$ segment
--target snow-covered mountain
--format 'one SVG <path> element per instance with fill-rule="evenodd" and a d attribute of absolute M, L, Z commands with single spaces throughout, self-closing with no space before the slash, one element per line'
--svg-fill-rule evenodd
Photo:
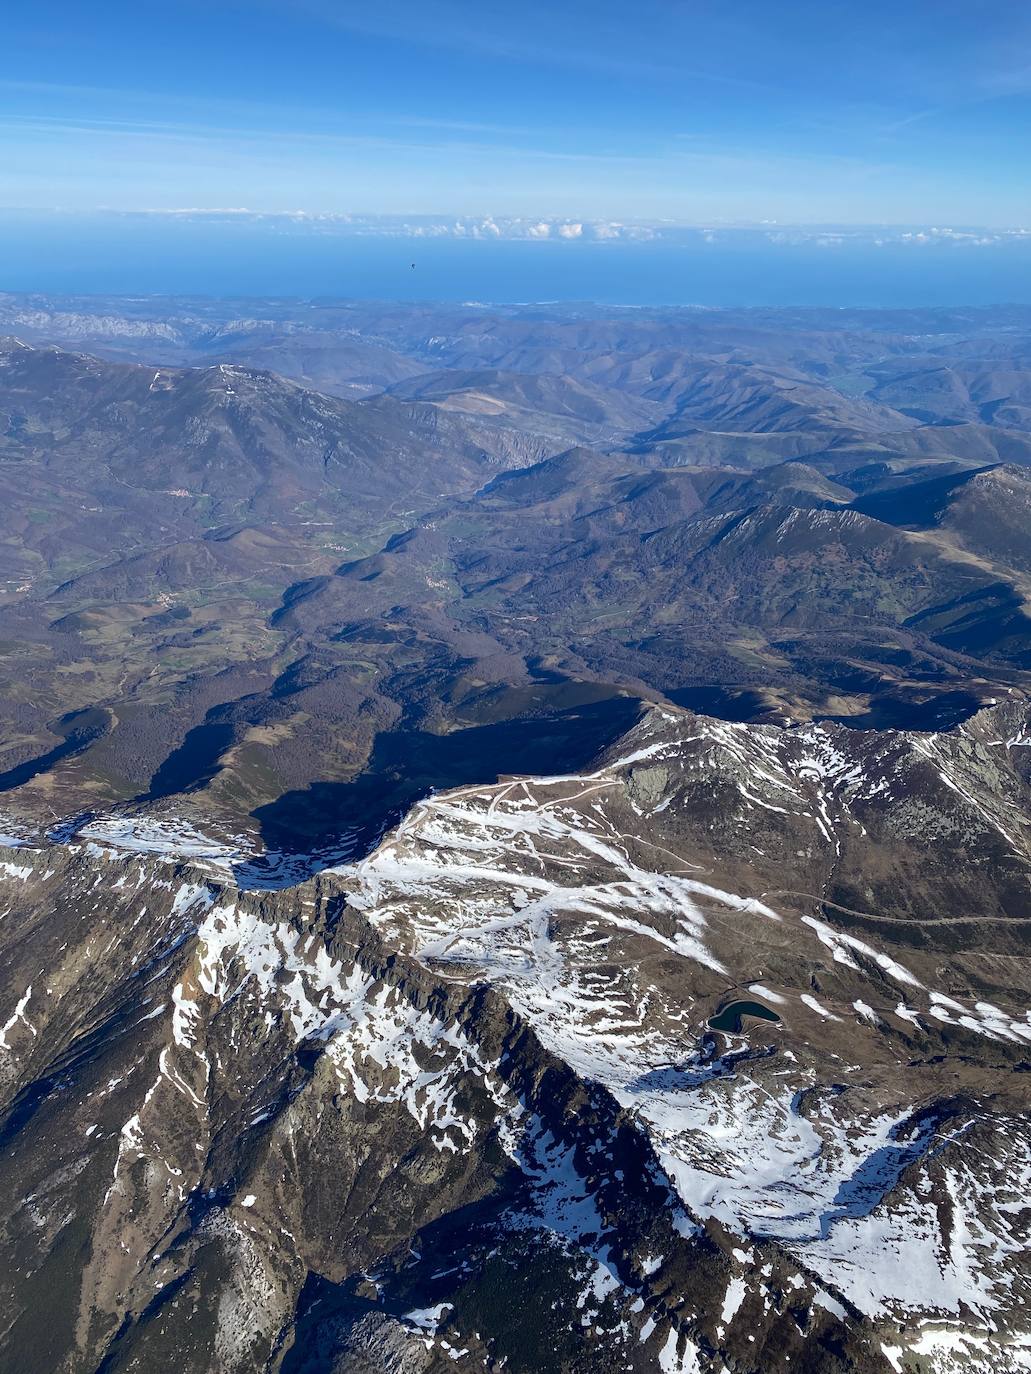
<path fill-rule="evenodd" d="M 176 823 L 168 810 L 112 813 L 36 835 L 9 821 L 0 868 L 0 1193 L 4 1218 L 0 1365 L 28 1370 L 544 1371 L 1031 1370 L 1027 1087 L 1031 1023 L 1028 965 L 1031 739 L 1026 705 L 1014 697 L 941 734 L 726 723 L 657 705 L 586 771 L 453 789 L 420 801 L 369 855 L 255 860 L 240 841 Z"/>

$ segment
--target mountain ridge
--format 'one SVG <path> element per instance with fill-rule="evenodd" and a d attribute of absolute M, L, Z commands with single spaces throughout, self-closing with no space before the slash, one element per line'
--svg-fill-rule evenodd
<path fill-rule="evenodd" d="M 1000 1069 L 1026 1061 L 1031 1024 L 1003 1010 L 1014 994 L 983 982 L 1008 920 L 1026 951 L 1026 906 L 973 943 L 923 945 L 937 925 L 904 915 L 897 899 L 927 871 L 886 878 L 875 903 L 892 902 L 892 919 L 857 925 L 837 901 L 798 906 L 787 892 L 749 896 L 740 859 L 762 835 L 749 818 L 728 852 L 726 822 L 710 834 L 711 794 L 690 759 L 703 756 L 733 790 L 740 815 L 811 837 L 829 857 L 879 817 L 900 816 L 883 781 L 995 835 L 1009 809 L 998 769 L 1018 761 L 1026 790 L 1027 708 L 1010 702 L 939 738 L 804 727 L 736 726 L 655 707 L 586 774 L 465 787 L 424 801 L 365 858 L 271 890 L 238 890 L 232 848 L 121 820 L 87 823 L 55 845 L 7 848 L 0 883 L 22 893 L 19 926 L 0 935 L 12 1002 L 3 1031 L 7 1131 L 60 1133 L 62 1163 L 45 1182 L 30 1150 L 4 1156 L 0 1179 L 44 1219 L 18 1236 L 29 1285 L 57 1272 L 31 1245 L 50 1246 L 70 1187 L 107 1188 L 96 1214 L 77 1327 L 59 1303 L 44 1334 L 15 1284 L 8 1296 L 22 1353 L 76 1348 L 118 1370 L 145 1350 L 204 1369 L 209 1339 L 221 1364 L 246 1366 L 286 1340 L 294 1360 L 405 1352 L 414 1369 L 552 1368 L 580 1351 L 600 1368 L 717 1368 L 786 1353 L 816 1368 L 898 1369 L 898 1360 L 948 1349 L 944 1332 L 971 1330 L 968 1368 L 1020 1355 L 1005 1333 L 1020 1311 L 1020 1268 L 1008 1268 L 1006 1206 L 993 1214 L 1000 1246 L 992 1259 L 920 1210 L 925 1191 L 969 1209 L 969 1156 L 957 1142 L 977 1131 L 980 1185 L 1004 1200 L 1022 1139 Z M 568 1293 L 574 1321 L 557 1316 L 532 1336 L 497 1325 L 491 1290 L 475 1277 L 487 1251 L 501 1256 L 490 1283 L 518 1281 L 525 1238 L 535 1235 L 541 1281 Z M 383 1190 L 343 1162 L 357 1140 L 355 1112 L 422 1163 L 377 1222 Z M 823 1133 L 824 1168 L 802 1189 L 832 1220 L 814 1234 L 772 1205 L 779 1175 L 814 1128 Z M 705 1024 L 737 987 L 775 1009 L 780 1025 L 753 1022 L 720 1040 Z M 103 983 L 85 979 L 91 949 L 146 890 L 149 900 Z M 903 1288 L 889 1257 L 916 1224 L 914 1244 L 945 1246 L 937 1288 L 917 1264 Z M 22 982 L 34 966 L 24 924 L 30 890 L 46 933 L 49 993 Z M 58 957 L 55 945 L 95 901 L 98 881 L 110 895 L 102 914 Z M 842 1090 L 834 1054 L 867 1045 L 865 1078 Z M 702 1123 L 729 1111 L 741 1141 L 712 1151 Z M 317 1182 L 328 1166 L 345 1186 L 340 1205 L 318 1200 Z M 770 741 L 810 759 L 771 773 Z M 974 1310 L 955 1279 L 979 1255 Z M 945 830 L 936 844 L 945 882 L 959 876 Z M 303 1297 L 316 1275 L 329 1305 L 318 1318 Z M 934 1069 L 936 1045 L 951 1046 L 953 1078 Z M 65 918 L 44 917 L 56 879 Z M 1031 864 L 1031 831 L 1018 844 L 1025 884 Z M 974 833 L 964 861 L 984 884 Z M 753 1116 L 763 1083 L 779 1106 Z M 714 872 L 684 864 L 702 844 Z M 898 748 L 910 752 L 915 773 L 895 773 Z M 755 1149 L 775 1172 L 752 1182 Z M 454 1170 L 471 1150 L 483 1175 Z M 461 1242 L 446 1215 L 469 1216 Z M 612 822 L 636 818 L 638 839 Z M 986 1302 L 997 1330 L 981 1335 Z M 40 1014 L 73 1018 L 63 1032 Z M 791 923 L 791 958 L 777 952 Z M 92 1106 L 86 1086 L 109 1084 Z M 353 1224 L 371 1206 L 371 1231 Z M 545 911 L 549 935 L 531 936 Z"/>

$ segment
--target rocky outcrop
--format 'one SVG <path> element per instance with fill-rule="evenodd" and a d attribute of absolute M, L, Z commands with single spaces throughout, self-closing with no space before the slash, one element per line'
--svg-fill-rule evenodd
<path fill-rule="evenodd" d="M 1028 873 L 1027 718 L 1016 703 L 984 712 L 941 736 L 732 725 L 655 707 L 591 772 L 455 790 L 426 799 L 364 860 L 261 884 L 230 845 L 140 817 L 102 819 L 6 847 L 0 864 L 1 1364 L 26 1370 L 381 1371 L 765 1370 L 1018 1369 L 1028 1365 L 1025 1195 L 1031 1148 L 1026 1122 Z M 726 1031 L 708 1025 L 729 1003 L 745 1008 Z"/>

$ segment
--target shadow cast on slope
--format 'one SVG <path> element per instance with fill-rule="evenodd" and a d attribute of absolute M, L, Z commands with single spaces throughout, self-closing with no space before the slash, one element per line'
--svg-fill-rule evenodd
<path fill-rule="evenodd" d="M 182 793 L 199 790 L 212 780 L 219 771 L 222 753 L 233 743 L 235 725 L 231 722 L 205 720 L 202 724 L 190 730 L 179 747 L 170 752 L 153 775 L 147 790 L 134 800 L 141 802 L 150 802 Z"/>
<path fill-rule="evenodd" d="M 616 696 L 597 703 L 549 715 L 465 728 L 440 735 L 421 730 L 383 731 L 377 736 L 365 771 L 347 782 L 316 782 L 302 790 L 292 791 L 251 813 L 260 826 L 265 848 L 280 851 L 311 850 L 348 834 L 349 858 L 359 858 L 375 846 L 383 832 L 418 800 L 436 790 L 478 783 L 491 784 L 504 774 L 551 774 L 579 770 L 590 764 L 602 750 L 631 728 L 640 715 L 640 702 L 634 697 Z"/>
<path fill-rule="evenodd" d="M 22 786 L 64 759 L 73 758 L 108 733 L 111 727 L 111 714 L 103 708 L 87 708 L 67 715 L 48 727 L 53 733 L 63 737 L 62 742 L 44 754 L 28 760 L 0 773 L 0 791 L 7 791 Z"/>

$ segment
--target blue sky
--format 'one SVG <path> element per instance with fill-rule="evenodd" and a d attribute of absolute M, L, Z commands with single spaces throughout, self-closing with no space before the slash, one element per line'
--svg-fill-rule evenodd
<path fill-rule="evenodd" d="M 170 211 L 226 208 L 320 214 L 476 216 L 702 223 L 1031 225 L 1031 182 L 1026 175 L 1031 125 L 1031 5 L 918 0 L 768 3 L 761 0 L 380 0 L 161 0 L 42 0 L 7 8 L 0 72 L 0 207 Z"/>

